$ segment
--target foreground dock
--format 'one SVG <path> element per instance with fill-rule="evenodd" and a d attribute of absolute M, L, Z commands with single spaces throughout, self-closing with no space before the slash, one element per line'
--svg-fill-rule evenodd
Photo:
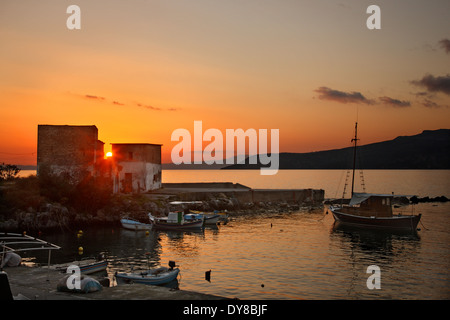
<path fill-rule="evenodd" d="M 4 270 L 8 275 L 11 291 L 14 297 L 19 297 L 32 300 L 222 300 L 227 298 L 213 295 L 149 285 L 139 284 L 134 284 L 120 285 L 112 287 L 104 287 L 101 291 L 84 294 L 80 293 L 59 292 L 56 288 L 58 283 L 64 276 L 64 274 L 43 268 L 39 267 L 18 266 L 20 267 L 5 268 Z"/>

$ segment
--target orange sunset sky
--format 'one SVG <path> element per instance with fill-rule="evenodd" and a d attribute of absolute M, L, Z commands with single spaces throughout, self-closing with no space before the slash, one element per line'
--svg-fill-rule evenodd
<path fill-rule="evenodd" d="M 37 124 L 97 125 L 100 140 L 105 141 L 105 151 L 110 151 L 110 143 L 162 143 L 163 162 L 169 162 L 172 148 L 171 133 L 179 127 L 193 132 L 194 120 L 203 120 L 203 131 L 209 128 L 226 129 L 280 129 L 280 152 L 308 152 L 349 146 L 358 113 L 359 135 L 363 144 L 392 139 L 400 135 L 414 135 L 423 131 L 450 127 L 450 0 L 415 0 L 377 1 L 351 0 L 120 0 L 72 1 L 54 0 L 31 1 L 1 0 L 0 8 L 0 162 L 36 165 Z M 366 7 L 376 3 L 381 9 L 381 30 L 368 30 Z M 65 23 L 70 16 L 65 9 L 73 3 L 81 8 L 81 30 L 69 30 Z"/>

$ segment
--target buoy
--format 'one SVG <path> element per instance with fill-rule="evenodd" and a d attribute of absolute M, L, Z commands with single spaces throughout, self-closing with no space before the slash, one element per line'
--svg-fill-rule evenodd
<path fill-rule="evenodd" d="M 261 287 L 264 288 L 264 284 L 261 284 Z"/>
<path fill-rule="evenodd" d="M 78 249 L 78 254 L 81 255 L 83 254 L 83 247 L 80 246 Z"/>
<path fill-rule="evenodd" d="M 210 282 L 211 274 L 211 270 L 207 271 L 205 273 L 205 280 Z"/>

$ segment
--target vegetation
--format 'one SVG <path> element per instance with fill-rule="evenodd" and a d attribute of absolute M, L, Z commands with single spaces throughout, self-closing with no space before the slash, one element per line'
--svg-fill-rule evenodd
<path fill-rule="evenodd" d="M 15 178 L 19 173 L 21 169 L 14 165 L 2 163 L 1 165 L 0 163 L 0 181 L 5 180 L 10 180 Z"/>
<path fill-rule="evenodd" d="M 79 174 L 83 178 L 77 181 L 65 174 L 59 175 L 52 174 L 47 170 L 41 170 L 39 176 L 33 176 L 17 178 L 13 178 L 11 175 L 0 184 L 0 215 L 10 217 L 15 211 L 19 210 L 39 212 L 46 203 L 58 203 L 68 208 L 72 208 L 80 213 L 94 214 L 100 209 L 104 208 L 110 202 L 112 186 L 109 178 L 92 176 L 86 173 Z"/>

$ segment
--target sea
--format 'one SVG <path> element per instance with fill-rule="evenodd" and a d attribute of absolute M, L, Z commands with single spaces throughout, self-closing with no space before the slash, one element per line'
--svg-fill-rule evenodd
<path fill-rule="evenodd" d="M 325 204 L 315 208 L 305 207 L 291 213 L 267 213 L 236 217 L 226 223 L 197 232 L 152 231 L 148 233 L 125 230 L 119 227 L 91 228 L 84 230 L 81 237 L 77 236 L 78 231 L 45 233 L 41 237 L 63 248 L 52 253 L 52 262 L 67 262 L 104 253 L 110 263 L 104 276 L 110 278 L 110 286 L 115 286 L 114 273 L 167 265 L 172 259 L 179 267 L 182 273 L 175 285 L 180 289 L 212 294 L 230 298 L 257 300 L 444 300 L 450 299 L 450 203 L 430 202 L 396 208 L 405 214 L 423 214 L 417 232 L 400 233 L 348 228 L 336 225 Z M 239 183 L 257 189 L 291 189 L 312 188 L 325 190 L 325 198 L 341 198 L 348 175 L 347 170 L 281 170 L 274 176 L 261 176 L 258 170 L 165 170 L 162 175 L 163 182 L 228 182 Z M 368 192 L 425 197 L 450 196 L 450 170 L 366 170 L 357 174 L 358 179 L 355 190 Z M 31 253 L 23 259 L 28 263 L 47 263 L 47 256 Z M 211 271 L 209 281 L 205 277 L 206 271 Z M 83 247 L 83 255 L 78 254 L 78 247 Z"/>

